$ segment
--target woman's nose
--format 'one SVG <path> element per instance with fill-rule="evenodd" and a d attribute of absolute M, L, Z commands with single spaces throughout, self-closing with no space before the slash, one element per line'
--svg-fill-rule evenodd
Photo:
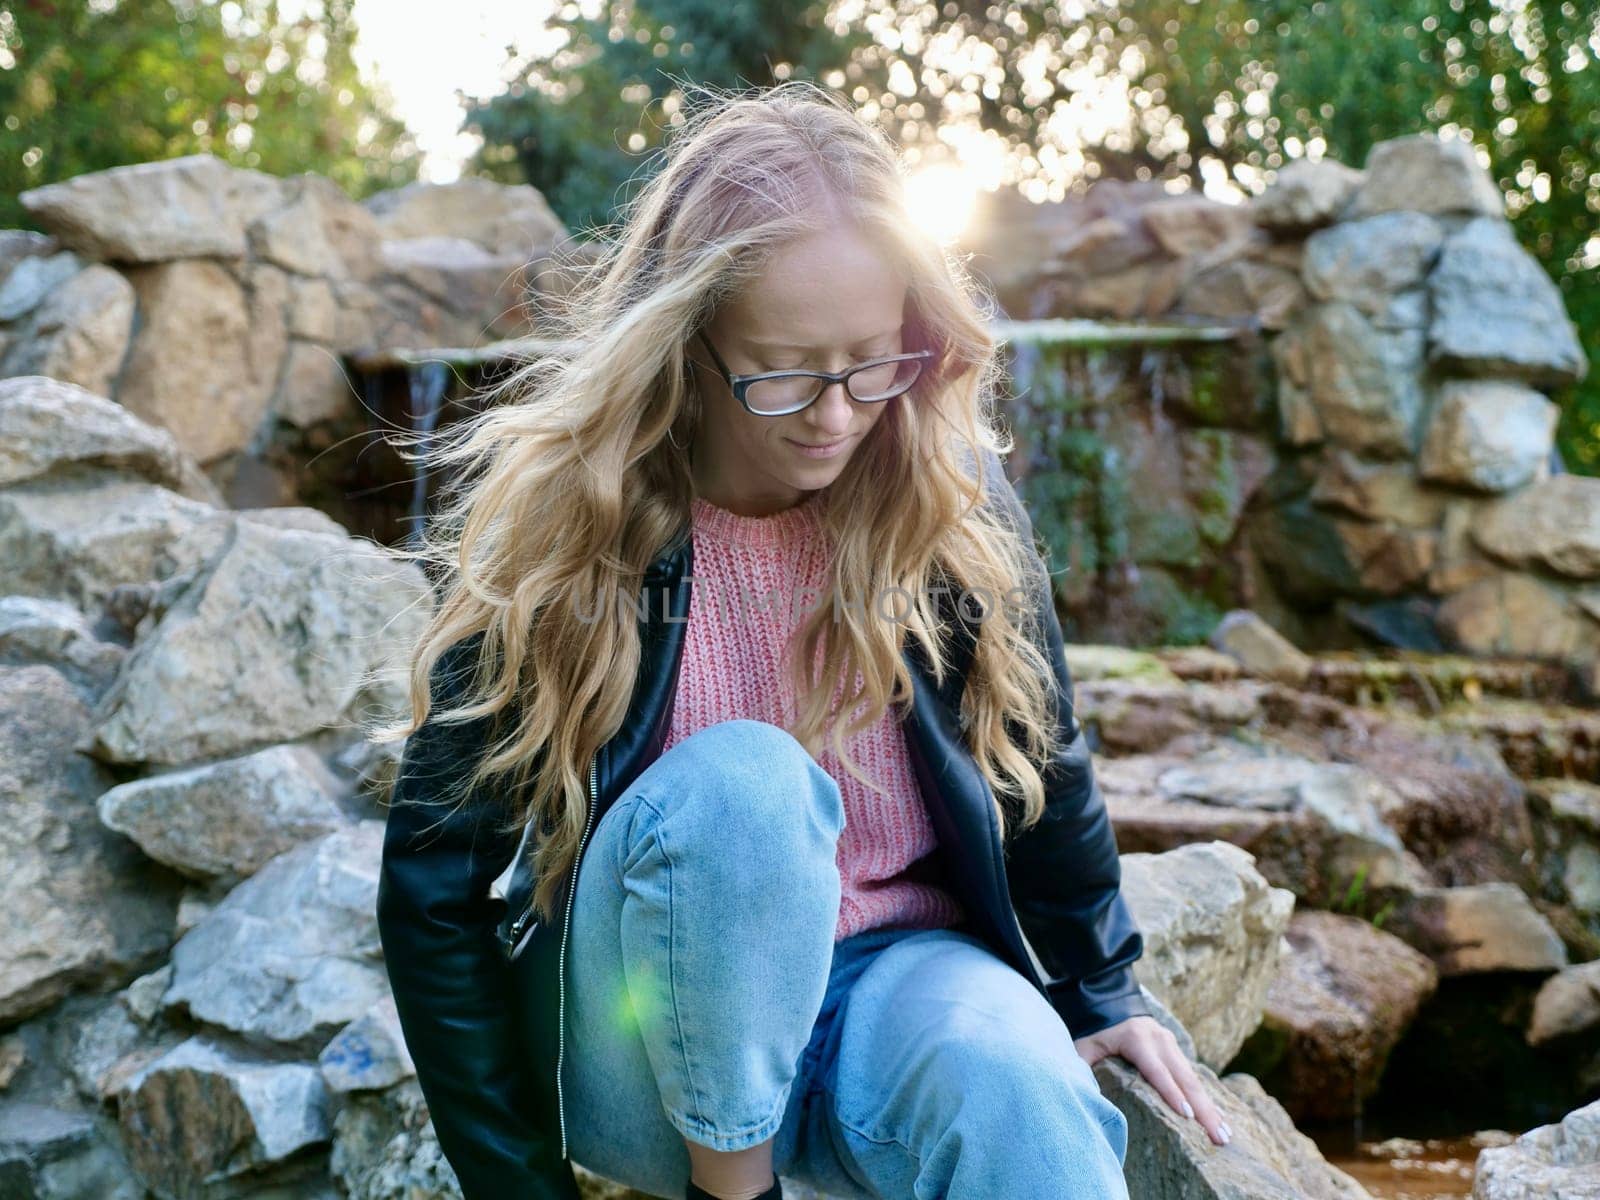
<path fill-rule="evenodd" d="M 843 382 L 829 383 L 807 411 L 807 415 L 814 426 L 835 436 L 841 436 L 848 432 L 853 416 L 854 402 Z"/>

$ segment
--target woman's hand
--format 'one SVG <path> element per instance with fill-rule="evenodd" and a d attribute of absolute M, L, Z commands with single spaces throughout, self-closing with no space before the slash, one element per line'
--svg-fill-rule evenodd
<path fill-rule="evenodd" d="M 1133 1064 L 1173 1110 L 1198 1121 L 1217 1145 L 1227 1144 L 1231 1139 L 1231 1132 L 1201 1080 L 1170 1030 L 1153 1017 L 1139 1014 L 1073 1041 L 1079 1053 L 1090 1065 L 1108 1055 L 1119 1055 Z"/>

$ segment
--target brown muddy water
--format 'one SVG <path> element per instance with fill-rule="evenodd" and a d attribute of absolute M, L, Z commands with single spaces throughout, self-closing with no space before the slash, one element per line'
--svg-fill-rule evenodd
<path fill-rule="evenodd" d="M 1481 1148 L 1509 1143 L 1517 1135 L 1504 1130 L 1485 1130 L 1461 1136 L 1417 1138 L 1394 1136 L 1379 1138 L 1357 1137 L 1353 1126 L 1347 1124 L 1336 1127 L 1302 1127 L 1302 1131 L 1312 1138 L 1327 1160 L 1354 1177 L 1376 1200 L 1441 1200 L 1472 1195 L 1474 1163 Z"/>

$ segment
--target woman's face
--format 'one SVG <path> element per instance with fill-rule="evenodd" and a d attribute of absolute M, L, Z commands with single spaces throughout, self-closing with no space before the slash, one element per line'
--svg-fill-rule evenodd
<path fill-rule="evenodd" d="M 799 238 L 777 251 L 764 272 L 740 298 L 723 306 L 704 331 L 731 373 L 740 374 L 795 368 L 839 371 L 870 358 L 900 353 L 907 283 L 858 232 L 848 228 Z M 702 418 L 694 447 L 693 472 L 697 495 L 741 515 L 762 516 L 787 508 L 836 479 L 890 404 L 903 402 L 903 396 L 872 404 L 853 401 L 842 383 L 831 385 L 804 411 L 776 417 L 755 416 L 740 406 L 697 337 L 688 347 L 702 401 Z M 837 447 L 830 454 L 806 454 L 807 447 Z"/>

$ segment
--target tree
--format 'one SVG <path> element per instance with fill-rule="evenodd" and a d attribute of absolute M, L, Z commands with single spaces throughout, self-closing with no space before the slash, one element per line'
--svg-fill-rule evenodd
<path fill-rule="evenodd" d="M 537 59 L 514 57 L 508 90 L 469 109 L 468 123 L 486 142 L 473 168 L 493 176 L 536 184 L 569 224 L 605 223 L 622 188 L 660 139 L 653 113 L 673 121 L 681 108 L 673 75 L 734 87 L 796 76 L 843 90 L 916 157 L 944 156 L 950 129 L 964 127 L 1002 146 L 1009 164 L 1004 179 L 1035 199 L 1058 198 L 1106 177 L 1156 179 L 1195 189 L 1220 178 L 1247 194 L 1261 191 L 1288 160 L 1310 154 L 1361 166 L 1374 143 L 1419 131 L 1459 132 L 1484 148 L 1519 240 L 1559 283 L 1595 368 L 1567 397 L 1558 441 L 1570 469 L 1600 472 L 1600 238 L 1594 232 L 1600 184 L 1600 9 L 1577 0 L 996 0 L 738 3 L 713 9 L 707 0 L 624 0 L 593 11 L 568 2 L 551 24 L 561 48 Z M 1108 122 L 1097 100 L 1108 90 L 1126 93 L 1128 119 Z"/>
<path fill-rule="evenodd" d="M 822 19 L 825 6 L 800 0 L 636 0 L 604 6 L 596 15 L 572 2 L 563 6 L 549 24 L 559 48 L 542 58 L 511 53 L 506 74 L 512 81 L 500 95 L 467 103 L 465 126 L 482 137 L 484 145 L 468 168 L 476 174 L 537 186 L 569 226 L 583 227 L 607 222 L 618 203 L 617 193 L 663 136 L 655 116 L 678 120 L 682 96 L 675 75 L 727 89 L 766 85 L 786 77 L 812 78 L 845 65 L 869 44 L 864 32 L 829 28 Z"/>
<path fill-rule="evenodd" d="M 403 124 L 387 113 L 387 99 L 361 80 L 350 52 L 357 32 L 350 0 L 316 0 L 296 19 L 284 19 L 277 0 L 61 0 L 0 0 L 0 227 L 32 227 L 16 196 L 22 190 L 108 167 L 208 151 L 236 165 L 282 175 L 311 171 L 327 175 L 356 197 L 416 179 L 417 151 Z"/>

